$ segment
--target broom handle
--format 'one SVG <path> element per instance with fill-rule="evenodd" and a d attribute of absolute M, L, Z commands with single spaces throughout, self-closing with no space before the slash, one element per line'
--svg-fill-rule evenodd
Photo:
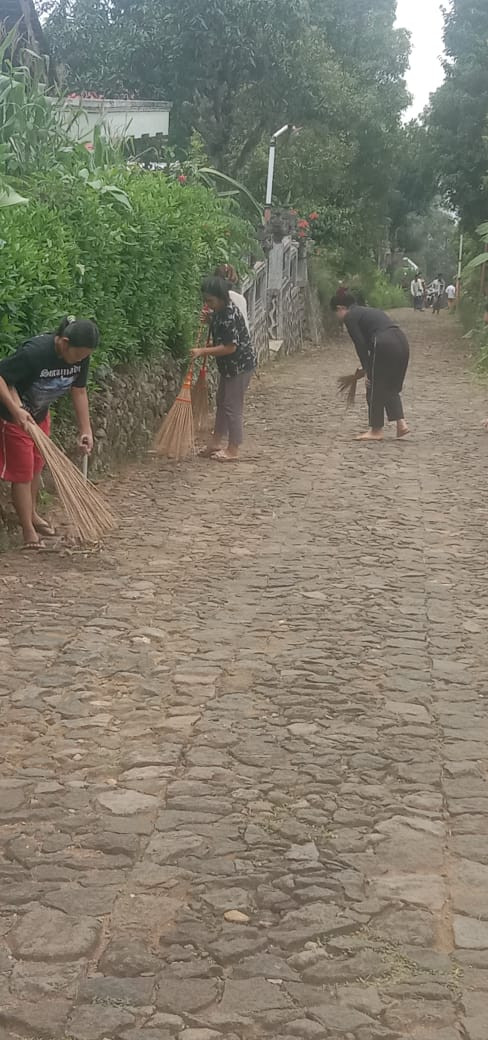
<path fill-rule="evenodd" d="M 207 358 L 208 357 L 204 356 L 202 361 L 201 370 L 205 377 L 207 370 Z M 206 343 L 206 347 L 208 347 L 210 343 L 210 332 L 208 332 Z"/>
<path fill-rule="evenodd" d="M 82 455 L 81 466 L 81 470 L 83 478 L 87 483 L 88 477 L 88 452 L 86 452 Z M 85 436 L 82 440 L 82 444 L 87 445 Z"/>
<path fill-rule="evenodd" d="M 201 319 L 197 333 L 195 343 L 194 345 L 197 350 L 199 348 L 206 323 Z M 202 360 L 202 362 L 200 371 L 205 375 L 207 368 L 207 360 L 205 356 Z M 193 362 L 192 362 L 187 373 L 187 378 L 189 374 L 191 377 L 193 373 Z M 207 334 L 206 346 L 208 346 L 210 342 L 210 330 Z"/>

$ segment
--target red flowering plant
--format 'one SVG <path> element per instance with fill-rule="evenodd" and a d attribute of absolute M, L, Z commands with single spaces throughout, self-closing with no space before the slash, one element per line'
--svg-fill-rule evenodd
<path fill-rule="evenodd" d="M 312 211 L 308 216 L 297 215 L 293 236 L 302 248 L 306 248 L 308 241 L 313 237 L 314 225 L 318 218 L 318 214 L 316 211 Z"/>

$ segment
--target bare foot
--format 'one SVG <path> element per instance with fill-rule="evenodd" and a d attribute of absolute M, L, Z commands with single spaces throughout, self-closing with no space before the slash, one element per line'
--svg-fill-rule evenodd
<path fill-rule="evenodd" d="M 210 458 L 213 454 L 221 449 L 222 445 L 222 438 L 215 438 L 214 436 L 207 442 L 208 443 L 197 452 L 198 456 L 204 458 Z"/>
<path fill-rule="evenodd" d="M 57 532 L 53 525 L 46 520 L 41 517 L 37 514 L 33 514 L 33 525 L 36 532 L 42 536 L 55 537 Z"/>
<path fill-rule="evenodd" d="M 410 434 L 410 430 L 407 424 L 405 422 L 402 424 L 397 424 L 397 439 L 401 439 Z"/>
<path fill-rule="evenodd" d="M 383 441 L 383 430 L 370 430 L 362 434 L 357 436 L 355 439 L 359 441 Z"/>

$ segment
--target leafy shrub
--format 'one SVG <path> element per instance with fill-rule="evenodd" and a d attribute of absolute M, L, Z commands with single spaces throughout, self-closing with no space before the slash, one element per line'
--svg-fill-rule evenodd
<path fill-rule="evenodd" d="M 477 228 L 477 237 L 465 233 L 464 240 L 464 258 L 465 264 L 462 274 L 460 303 L 457 308 L 457 315 L 466 333 L 465 340 L 473 354 L 479 371 L 483 373 L 488 372 L 488 326 L 484 319 L 488 306 L 488 300 L 481 292 L 481 266 L 488 258 L 488 254 L 480 252 L 480 238 L 483 243 L 488 242 L 488 224 L 484 224 Z"/>
<path fill-rule="evenodd" d="M 227 260 L 240 267 L 254 238 L 251 226 L 240 217 L 234 199 L 219 199 L 213 190 L 201 183 L 179 183 L 162 173 L 126 167 L 121 149 L 96 131 L 91 153 L 69 136 L 63 98 L 46 88 L 44 62 L 32 54 L 22 67 L 12 68 L 6 59 L 16 35 L 11 33 L 0 46 L 0 353 L 14 349 L 25 337 L 52 328 L 64 312 L 96 318 L 103 337 L 94 363 L 112 365 L 165 350 L 181 355 L 191 344 L 200 304 L 200 277 L 216 264 Z M 26 205 L 10 205 L 21 193 Z"/>
<path fill-rule="evenodd" d="M 227 259 L 240 267 L 253 238 L 252 228 L 237 215 L 233 201 L 219 200 L 214 193 L 201 185 L 179 184 L 162 174 L 122 166 L 98 170 L 96 181 L 79 171 L 56 169 L 22 181 L 23 192 L 30 204 L 0 209 L 0 324 L 2 353 L 15 348 L 22 339 L 53 327 L 63 313 L 73 313 L 96 318 L 103 335 L 95 363 L 112 365 L 166 350 L 182 355 L 191 344 L 200 305 L 199 280 L 212 266 Z"/>

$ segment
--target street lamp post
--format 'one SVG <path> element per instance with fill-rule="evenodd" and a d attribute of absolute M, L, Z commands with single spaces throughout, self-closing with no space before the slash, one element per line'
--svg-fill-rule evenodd
<path fill-rule="evenodd" d="M 456 296 L 458 305 L 461 299 L 461 285 L 462 267 L 464 244 L 464 235 L 461 231 L 459 242 L 458 263 L 457 267 L 456 290 Z"/>
<path fill-rule="evenodd" d="M 282 127 L 271 137 L 269 149 L 266 193 L 265 210 L 264 216 L 267 224 L 271 215 L 273 184 L 277 140 L 286 133 L 294 129 L 289 123 Z"/>

